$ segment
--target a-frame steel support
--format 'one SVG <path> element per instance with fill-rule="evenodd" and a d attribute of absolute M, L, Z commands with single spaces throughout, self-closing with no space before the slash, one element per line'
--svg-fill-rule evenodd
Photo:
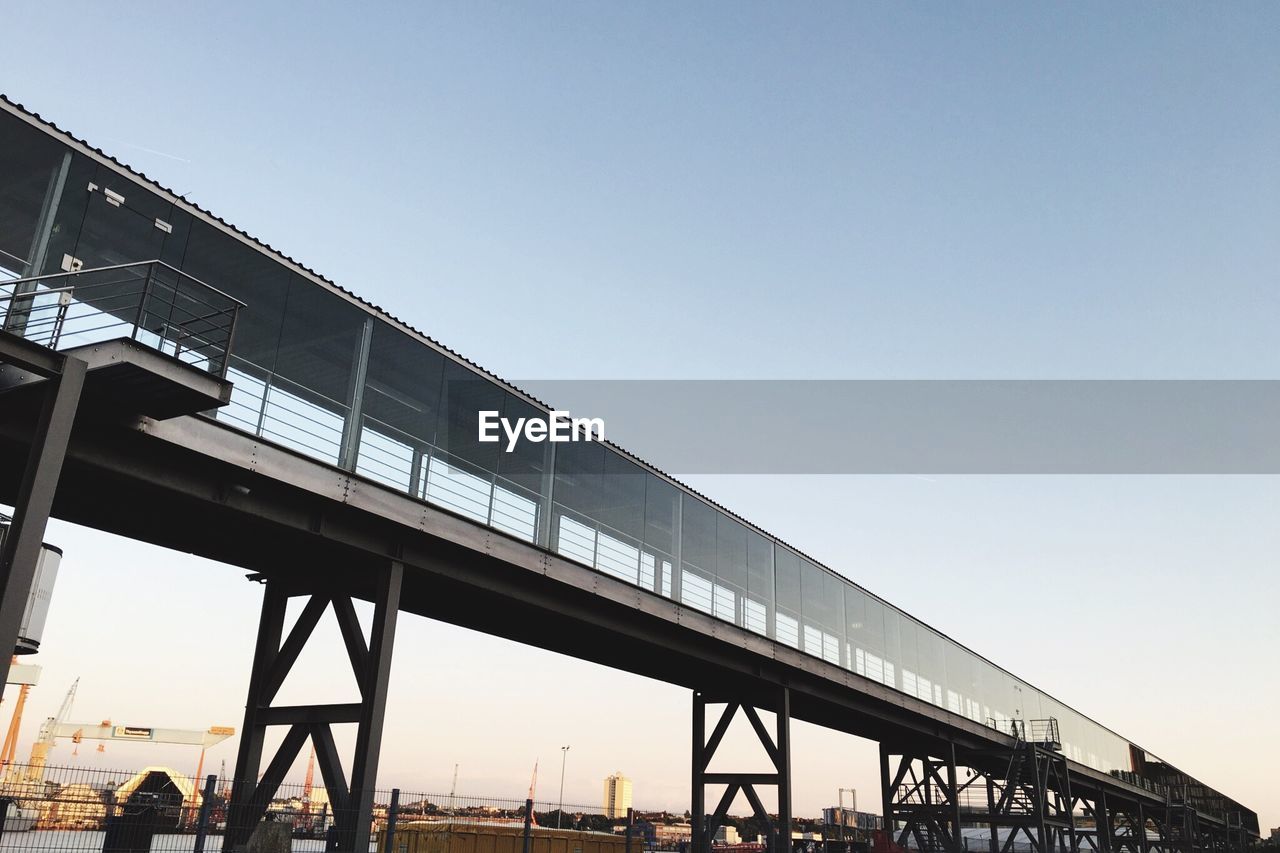
<path fill-rule="evenodd" d="M 350 596 L 325 593 L 312 593 L 288 636 L 284 637 L 285 612 L 289 598 L 300 594 L 277 580 L 267 578 L 228 819 L 226 849 L 234 851 L 243 849 L 307 739 L 311 739 L 332 808 L 339 851 L 366 851 L 369 843 L 373 801 L 403 570 L 402 564 L 393 560 L 378 577 L 370 635 L 367 644 Z M 324 612 L 332 604 L 361 696 L 360 702 L 345 704 L 272 706 L 275 697 Z M 358 725 L 350 779 L 346 777 L 336 748 L 331 726 L 345 723 Z M 265 733 L 269 726 L 289 726 L 283 741 L 259 778 Z"/>
<path fill-rule="evenodd" d="M 788 853 L 792 832 L 790 750 L 790 691 L 784 687 L 779 690 L 775 707 L 770 709 L 776 713 L 775 733 L 771 735 L 761 719 L 755 706 L 743 702 L 715 700 L 696 690 L 693 697 L 692 791 L 691 832 L 693 853 L 709 853 L 714 838 L 739 792 L 745 795 L 755 816 L 767 829 L 767 849 L 772 853 Z M 733 773 L 709 772 L 708 768 L 739 709 L 746 717 L 774 767 L 773 773 Z M 776 787 L 778 810 L 776 820 L 767 813 L 757 791 L 758 786 Z M 706 785 L 725 785 L 724 791 L 712 813 L 706 814 Z M 706 706 L 719 704 L 724 706 L 709 738 L 706 733 Z"/>

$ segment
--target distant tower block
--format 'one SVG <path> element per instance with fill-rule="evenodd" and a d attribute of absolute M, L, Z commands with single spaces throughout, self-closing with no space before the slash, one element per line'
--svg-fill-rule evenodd
<path fill-rule="evenodd" d="M 607 777 L 604 781 L 604 793 L 603 806 L 606 816 L 612 820 L 624 819 L 628 809 L 632 807 L 632 782 L 619 772 Z"/>
<path fill-rule="evenodd" d="M 62 556 L 62 550 L 45 542 L 41 549 L 32 586 L 29 592 L 14 651 L 18 655 L 34 654 L 38 651 L 48 614 L 53 590 Z M 0 547 L 9 529 L 8 523 L 0 523 Z"/>

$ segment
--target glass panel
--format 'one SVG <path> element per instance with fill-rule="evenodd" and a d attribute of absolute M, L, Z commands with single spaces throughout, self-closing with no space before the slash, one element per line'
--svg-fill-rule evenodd
<path fill-rule="evenodd" d="M 930 629 L 920 626 L 917 633 L 920 685 L 919 698 L 940 706 L 944 706 L 945 661 L 941 638 Z"/>
<path fill-rule="evenodd" d="M 586 516 L 594 518 L 602 502 L 605 447 L 597 443 L 570 442 L 557 445 L 553 496 L 556 504 Z"/>
<path fill-rule="evenodd" d="M 505 442 L 479 442 L 480 411 L 502 411 L 506 395 L 499 386 L 464 366 L 452 361 L 446 361 L 443 373 L 441 403 L 442 412 L 437 431 L 437 446 L 451 464 L 471 471 L 475 476 L 490 477 L 497 471 L 499 454 L 505 446 Z"/>
<path fill-rule="evenodd" d="M 768 635 L 773 613 L 774 578 L 773 561 L 774 547 L 772 542 L 755 531 L 747 531 L 747 589 L 743 607 L 743 626 L 757 634 Z"/>
<path fill-rule="evenodd" d="M 642 468 L 606 447 L 605 452 L 600 501 L 596 516 L 599 521 L 616 533 L 623 536 L 634 544 L 638 544 L 644 536 L 646 502 L 645 495 L 647 478 Z"/>
<path fill-rule="evenodd" d="M 717 561 L 717 511 L 702 501 L 686 496 L 683 502 L 681 526 L 681 601 L 707 613 L 715 613 L 714 579 Z"/>
<path fill-rule="evenodd" d="M 717 600 L 716 615 L 720 618 L 742 625 L 743 619 L 740 604 L 747 592 L 748 571 L 747 558 L 747 528 L 723 513 L 717 512 L 717 560 L 716 567 Z"/>
<path fill-rule="evenodd" d="M 546 441 L 538 442 L 520 440 L 509 451 L 506 442 L 499 445 L 496 477 L 492 499 L 491 524 L 496 528 L 527 541 L 535 541 L 537 534 L 538 520 L 547 507 L 541 493 L 545 488 L 550 444 Z M 514 424 L 523 419 L 547 417 L 542 410 L 507 391 L 501 411 L 502 416 Z"/>
<path fill-rule="evenodd" d="M 801 559 L 795 554 L 782 546 L 775 546 L 775 639 L 789 646 L 800 648 L 801 585 Z"/>
<path fill-rule="evenodd" d="M 840 580 L 820 567 L 808 561 L 802 561 L 802 620 L 804 627 L 803 651 L 836 664 L 841 662 L 841 647 L 844 632 L 843 599 Z"/>
<path fill-rule="evenodd" d="M 678 490 L 668 482 L 652 474 L 646 474 L 646 482 L 644 539 L 647 550 L 652 554 L 654 565 L 654 576 L 650 587 L 642 576 L 641 584 L 669 598 L 673 595 L 673 567 L 675 550 L 675 533 L 680 513 L 680 498 Z"/>
<path fill-rule="evenodd" d="M 674 485 L 650 473 L 647 477 L 645 504 L 645 524 L 644 539 L 647 545 L 659 552 L 668 555 L 675 555 L 675 532 L 679 509 L 679 493 Z"/>
<path fill-rule="evenodd" d="M 261 431 L 263 435 L 294 449 L 333 464 L 338 462 L 353 389 L 353 368 L 358 356 L 366 318 L 361 310 L 295 275 L 290 281 L 274 372 L 267 391 Z"/>
<path fill-rule="evenodd" d="M 216 411 L 217 419 L 253 433 L 260 432 L 271 375 L 274 371 L 291 277 L 289 272 L 260 253 L 248 250 L 230 236 L 204 223 L 191 223 L 185 251 L 179 263 L 185 272 L 245 303 L 237 319 L 227 377 L 233 384 L 232 403 Z M 190 220 L 185 213 L 176 218 L 182 223 Z"/>
<path fill-rule="evenodd" d="M 165 252 L 166 241 L 179 240 L 184 236 L 169 233 L 156 225 L 157 219 L 167 223 L 173 219 L 172 204 L 149 192 L 105 166 L 99 166 L 92 180 L 99 188 L 87 195 L 87 207 L 74 247 L 68 252 L 82 262 L 84 269 L 160 259 Z M 86 193 L 87 182 L 66 189 Z M 61 259 L 60 255 L 56 260 L 51 258 L 47 263 L 58 269 Z M 110 198 L 124 198 L 115 203 L 108 200 L 108 192 L 117 193 Z"/>
<path fill-rule="evenodd" d="M 440 418 L 441 388 L 445 357 L 406 334 L 386 324 L 378 323 L 373 330 L 363 404 L 363 413 L 366 419 L 398 434 L 407 442 L 422 447 L 434 445 Z"/>
<path fill-rule="evenodd" d="M 846 587 L 844 599 L 847 630 L 847 666 L 859 674 L 877 682 L 895 686 L 897 665 L 886 657 L 885 634 L 886 610 L 880 602 L 861 590 L 853 587 Z"/>
<path fill-rule="evenodd" d="M 373 330 L 363 403 L 363 426 L 360 439 L 357 472 L 414 495 L 421 495 L 439 419 L 443 356 L 403 333 L 385 324 L 377 324 Z"/>
<path fill-rule="evenodd" d="M 35 274 L 31 266 L 37 246 L 37 227 L 46 198 L 51 195 L 66 149 L 44 135 L 34 132 L 19 120 L 7 115 L 0 115 L 0 281 Z"/>

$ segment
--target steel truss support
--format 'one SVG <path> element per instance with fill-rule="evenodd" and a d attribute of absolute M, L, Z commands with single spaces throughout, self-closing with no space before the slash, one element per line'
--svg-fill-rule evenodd
<path fill-rule="evenodd" d="M 962 831 L 963 824 L 988 828 L 990 853 L 1011 853 L 1015 849 L 1030 849 L 1036 853 L 1074 853 L 1078 848 L 1073 812 L 1080 799 L 1072 797 L 1066 760 L 1059 752 L 1037 743 L 1021 742 L 1007 749 L 957 754 L 953 746 L 939 746 L 897 749 L 888 744 L 881 744 L 882 794 L 886 828 L 895 844 L 924 851 L 963 851 L 966 847 Z M 1109 838 L 1104 838 L 1098 852 L 1110 851 Z M 1090 811 L 1099 810 L 1097 803 L 1089 803 Z"/>
<path fill-rule="evenodd" d="M 773 853 L 788 853 L 792 835 L 790 750 L 790 691 L 786 687 L 779 689 L 775 708 L 776 722 L 774 735 L 764 725 L 755 706 L 743 702 L 715 700 L 700 692 L 693 693 L 692 798 L 691 823 L 692 853 L 709 853 L 714 838 L 739 792 L 745 795 L 757 819 L 766 827 L 767 849 Z M 775 769 L 773 773 L 732 773 L 710 772 L 708 768 L 739 709 L 746 717 Z M 757 791 L 758 786 L 774 786 L 777 793 L 778 814 L 775 821 L 766 811 Z M 706 785 L 725 785 L 724 791 L 712 814 L 706 815 Z M 706 733 L 706 715 L 707 705 L 724 705 L 708 739 Z"/>
<path fill-rule="evenodd" d="M 1071 808 L 1072 816 L 1079 810 L 1084 821 L 1093 823 L 1094 829 L 1090 832 L 1076 825 L 1076 835 L 1080 851 L 1091 850 L 1095 853 L 1110 853 L 1117 849 L 1114 824 L 1114 816 L 1108 808 L 1105 791 L 1098 791 L 1093 797 L 1077 793 L 1072 797 Z"/>
<path fill-rule="evenodd" d="M 283 637 L 286 607 L 290 597 L 303 594 L 285 587 L 282 581 L 267 578 L 228 819 L 226 849 L 242 851 L 307 739 L 311 739 L 330 802 L 337 832 L 337 849 L 343 852 L 368 850 L 373 802 L 403 571 L 403 564 L 393 560 L 377 579 L 372 625 L 367 644 L 350 596 L 325 593 L 312 593 L 287 637 Z M 324 612 L 332 604 L 362 700 L 346 704 L 271 706 L 275 697 Z M 345 775 L 332 732 L 332 724 L 356 723 L 357 729 L 350 779 Z M 269 726 L 289 726 L 283 742 L 260 775 L 265 733 Z"/>
<path fill-rule="evenodd" d="M 1149 847 L 1142 805 L 1112 798 L 1108 803 L 1108 808 L 1111 831 L 1112 850 L 1116 853 L 1148 853 Z"/>
<path fill-rule="evenodd" d="M 1207 849 L 1202 834 L 1198 813 L 1190 804 L 1176 797 L 1171 797 L 1164 809 L 1153 809 L 1149 811 L 1149 816 L 1157 831 L 1157 843 L 1160 853 L 1198 853 L 1203 849 Z"/>
<path fill-rule="evenodd" d="M 1025 839 L 1036 853 L 1061 853 L 1078 849 L 1073 810 L 1076 800 L 1072 797 L 1067 762 L 1061 753 L 1035 742 L 1020 742 L 1011 750 L 1002 754 L 984 753 L 968 763 L 980 763 L 989 768 L 993 757 L 1008 762 L 1003 773 L 975 771 L 976 775 L 985 778 L 987 794 L 986 812 L 981 821 L 992 827 L 991 853 L 1011 853 L 1019 837 Z M 1002 827 L 1008 828 L 1006 837 L 999 841 L 997 829 Z"/>
<path fill-rule="evenodd" d="M 922 851 L 947 851 L 953 853 L 963 850 L 960 817 L 960 790 L 954 748 L 947 748 L 945 757 L 930 755 L 932 751 L 896 749 L 882 742 L 880 750 L 884 827 L 893 842 L 902 847 L 910 847 Z"/>
<path fill-rule="evenodd" d="M 1242 853 L 1247 845 L 1247 836 L 1243 828 L 1240 811 L 1227 812 L 1226 818 L 1225 837 L 1225 849 L 1233 853 Z"/>
<path fill-rule="evenodd" d="M 6 333 L 0 333 L 0 361 L 46 375 L 46 379 L 40 384 L 41 396 L 26 465 L 16 498 L 14 516 L 0 551 L 0 677 L 1 698 L 38 561 L 80 399 L 87 367 L 84 361 L 59 355 Z"/>

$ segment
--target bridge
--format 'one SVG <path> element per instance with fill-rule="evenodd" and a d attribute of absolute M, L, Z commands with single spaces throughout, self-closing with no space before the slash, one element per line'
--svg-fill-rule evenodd
<path fill-rule="evenodd" d="M 49 516 L 243 567 L 263 584 L 263 601 L 235 775 L 226 849 L 242 847 L 298 753 L 310 738 L 338 820 L 342 850 L 366 850 L 396 624 L 401 611 L 457 624 L 689 688 L 693 846 L 704 852 L 740 793 L 769 828 L 771 850 L 787 851 L 791 836 L 791 719 L 804 720 L 879 742 L 883 814 L 894 843 L 923 850 L 963 850 L 965 827 L 988 827 L 992 853 L 1028 843 L 1039 853 L 1088 849 L 1101 853 L 1241 850 L 1259 838 L 1257 814 L 1130 739 L 1087 717 L 628 453 L 603 442 L 520 443 L 513 452 L 477 440 L 478 411 L 545 417 L 550 408 L 374 306 L 7 99 L 0 105 L 0 499 L 17 508 L 0 557 L 0 637 L 14 637 Z M 319 619 L 333 608 L 360 694 L 344 704 L 277 705 L 275 696 Z M 753 729 L 773 764 L 771 772 L 710 772 L 709 764 L 732 721 L 741 715 Z M 330 727 L 357 724 L 355 753 L 344 763 Z M 375 615 L 367 635 L 355 617 L 354 600 L 373 602 Z M 273 726 L 287 731 L 275 754 L 264 754 L 264 735 Z M 292 597 L 306 600 L 296 624 L 285 626 L 285 606 Z M 761 790 L 776 794 L 776 814 L 765 810 Z"/>

